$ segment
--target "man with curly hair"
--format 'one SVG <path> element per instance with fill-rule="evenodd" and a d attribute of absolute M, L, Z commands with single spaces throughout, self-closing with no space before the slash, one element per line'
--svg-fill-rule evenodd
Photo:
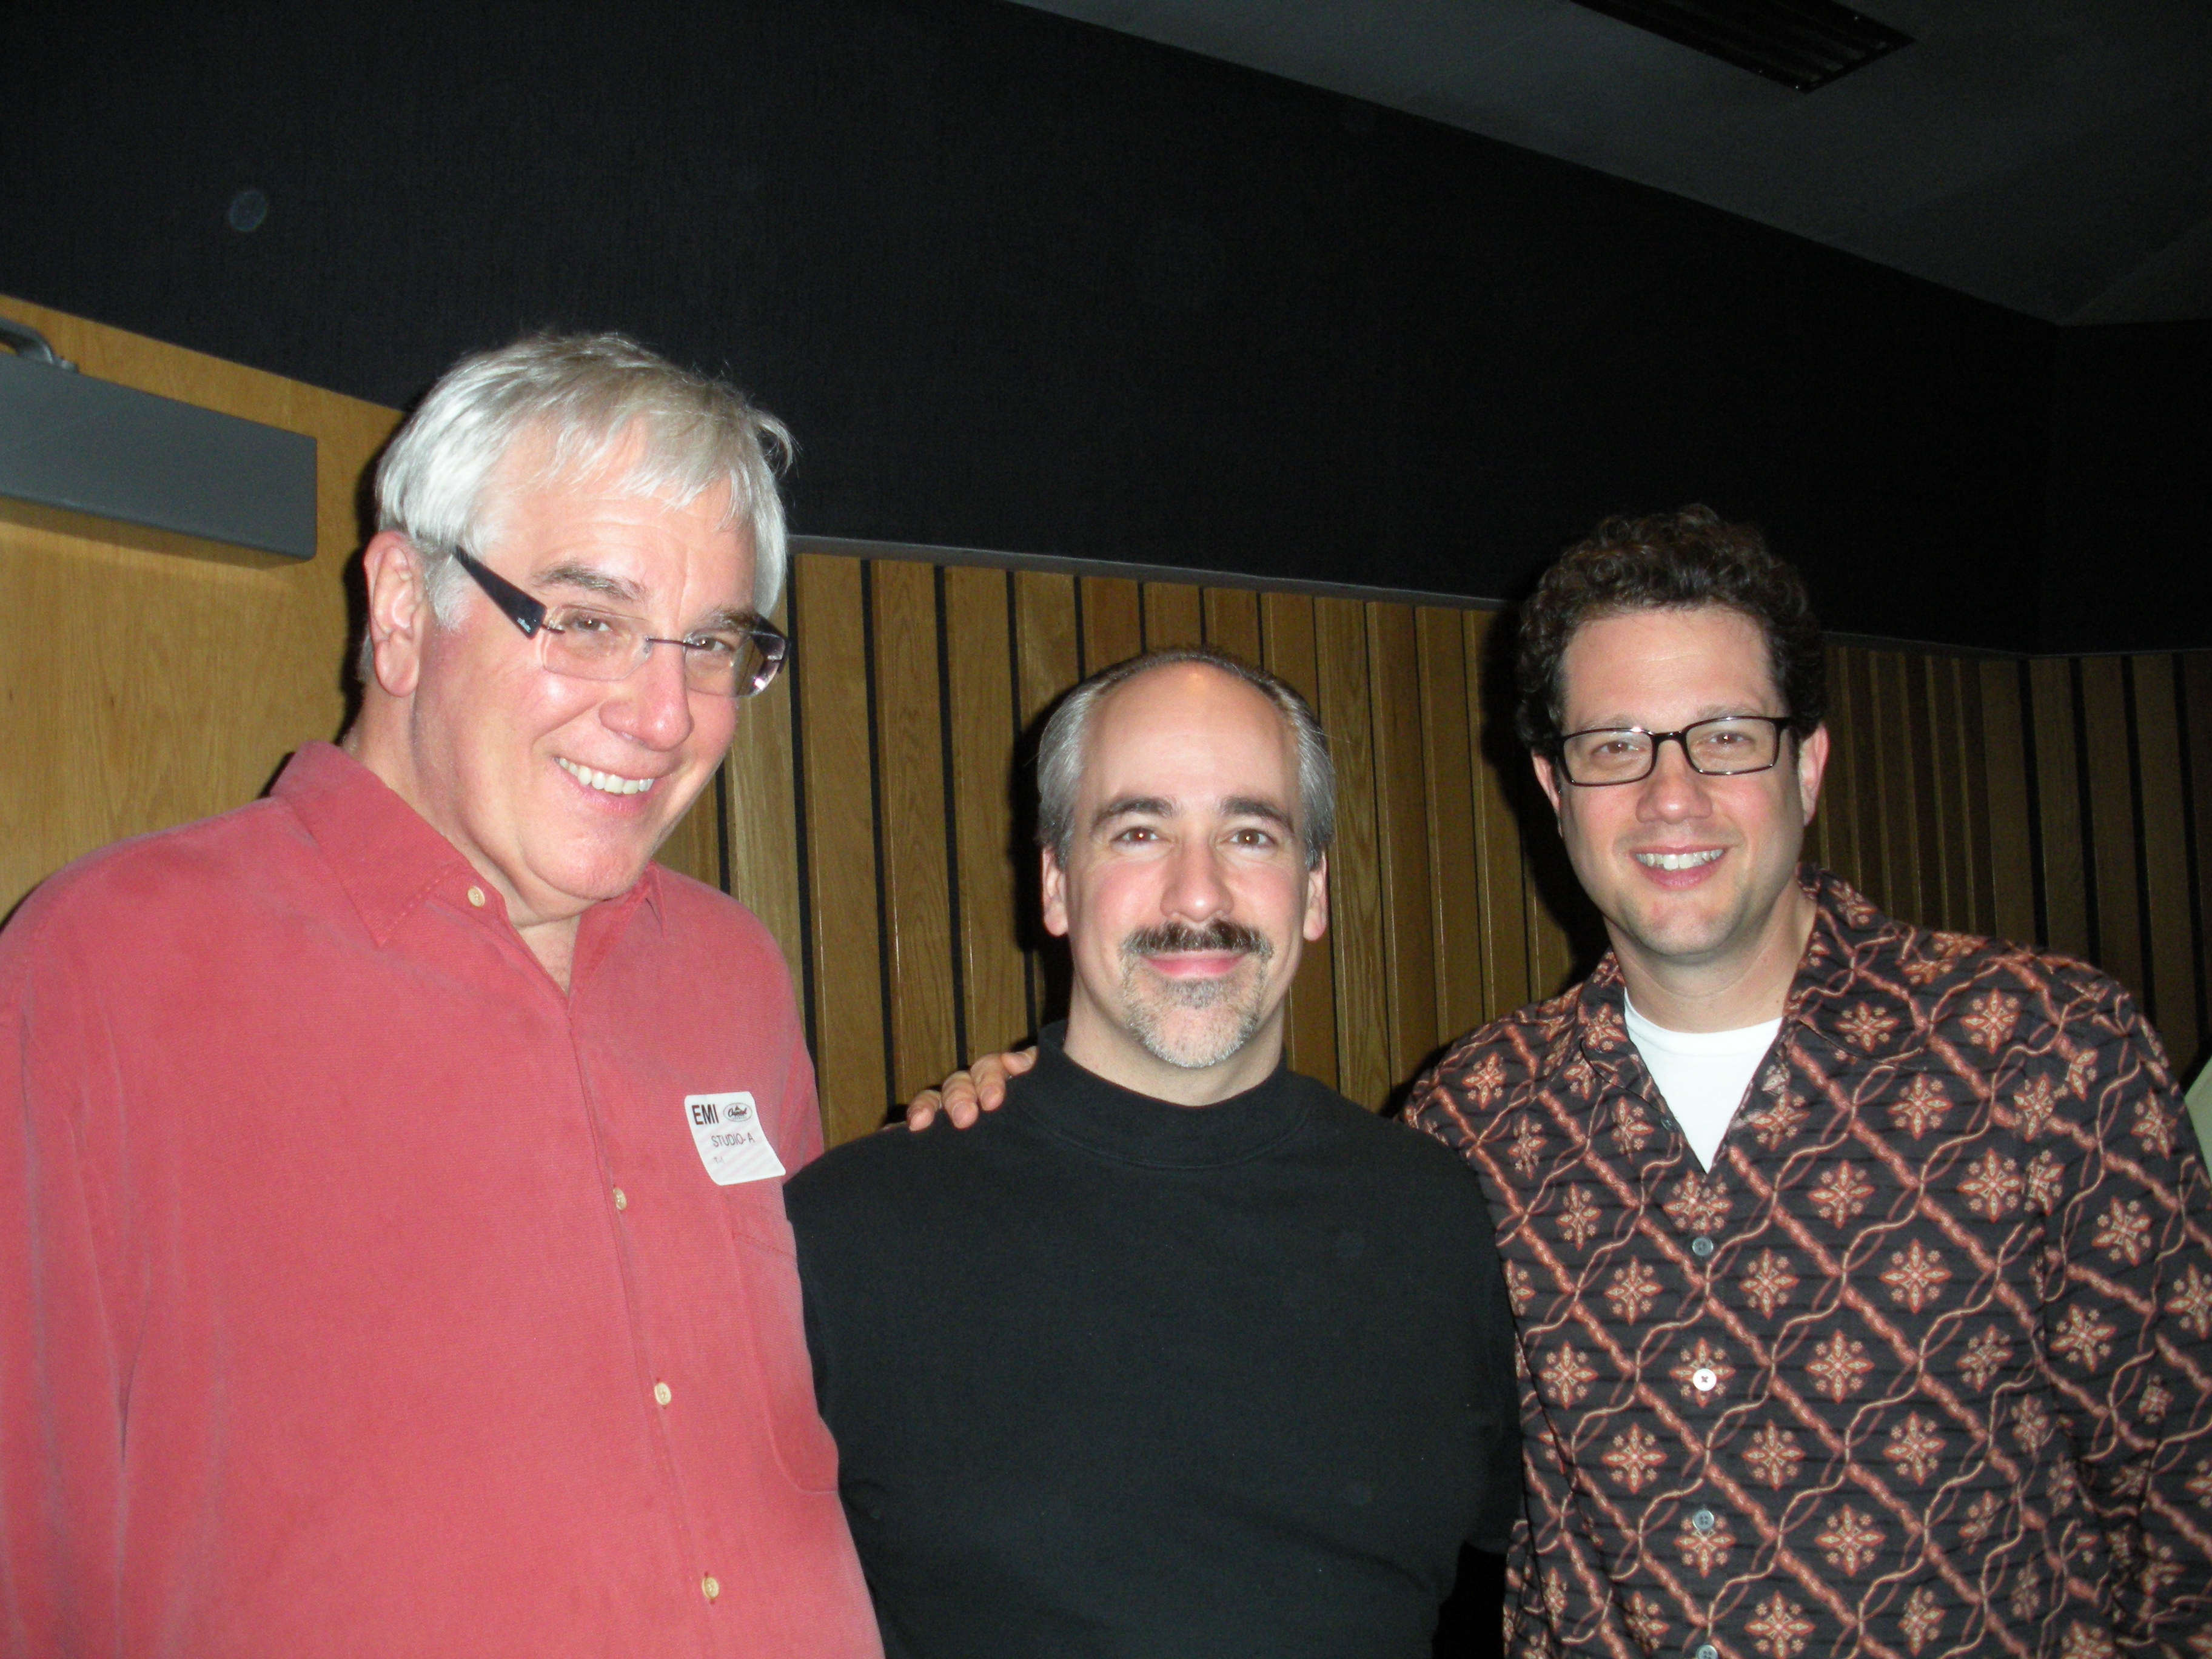
<path fill-rule="evenodd" d="M 1820 634 L 1802 580 L 1750 530 L 1698 508 L 1605 525 L 1547 571 L 1520 623 L 1518 726 L 1578 878 L 1604 919 L 1612 949 L 1586 981 L 1463 1038 L 1415 1086 L 1407 1118 L 1467 1156 L 1488 1190 L 1519 1330 L 1529 1510 L 1510 1559 L 1510 1651 L 1790 1659 L 1802 1653 L 2094 1655 L 2212 1652 L 2212 1216 L 2204 1168 L 2158 1041 L 2121 987 L 2079 962 L 1893 921 L 1836 877 L 1798 861 L 1828 754 Z"/>

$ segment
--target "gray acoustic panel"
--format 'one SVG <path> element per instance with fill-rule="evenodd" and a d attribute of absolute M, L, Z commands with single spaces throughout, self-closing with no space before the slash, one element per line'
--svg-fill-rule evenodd
<path fill-rule="evenodd" d="M 301 560 L 313 559 L 316 550 L 316 444 L 310 437 L 141 392 L 0 350 L 0 496 Z"/>

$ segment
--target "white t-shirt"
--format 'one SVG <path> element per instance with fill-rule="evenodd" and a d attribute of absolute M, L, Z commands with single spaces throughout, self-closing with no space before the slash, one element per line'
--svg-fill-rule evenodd
<path fill-rule="evenodd" d="M 1752 1026 L 1717 1032 L 1680 1032 L 1652 1024 L 1628 1001 L 1626 1006 L 1627 1031 L 1702 1166 L 1710 1170 L 1732 1118 L 1744 1097 L 1757 1066 L 1776 1038 L 1781 1024 L 1779 1018 Z"/>

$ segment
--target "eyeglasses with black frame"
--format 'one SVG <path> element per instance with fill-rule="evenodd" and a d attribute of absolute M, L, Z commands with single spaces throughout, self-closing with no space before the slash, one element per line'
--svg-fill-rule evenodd
<path fill-rule="evenodd" d="M 557 675 L 617 683 L 636 672 L 655 645 L 672 644 L 681 651 L 686 684 L 690 690 L 743 699 L 768 687 L 790 655 L 790 640 L 764 619 L 747 617 L 731 628 L 704 629 L 680 639 L 652 636 L 641 619 L 580 605 L 549 606 L 491 570 L 457 544 L 452 551 L 458 563 L 526 637 L 537 641 L 541 665 Z"/>
<path fill-rule="evenodd" d="M 1676 741 L 1692 770 L 1708 776 L 1735 776 L 1771 769 L 1780 762 L 1782 734 L 1794 726 L 1791 717 L 1729 715 L 1698 721 L 1677 731 L 1651 732 L 1635 727 L 1591 728 L 1564 735 L 1556 745 L 1556 757 L 1566 781 L 1581 787 L 1602 787 L 1639 781 L 1652 775 L 1662 744 Z"/>

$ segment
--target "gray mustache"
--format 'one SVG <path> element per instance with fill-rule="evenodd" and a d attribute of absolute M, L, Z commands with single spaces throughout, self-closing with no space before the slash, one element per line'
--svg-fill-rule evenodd
<path fill-rule="evenodd" d="M 1178 922 L 1166 922 L 1135 932 L 1126 939 L 1121 950 L 1125 960 L 1137 956 L 1182 952 L 1235 952 L 1256 955 L 1263 961 L 1272 957 L 1272 946 L 1263 935 L 1251 927 L 1219 917 L 1201 928 Z"/>

